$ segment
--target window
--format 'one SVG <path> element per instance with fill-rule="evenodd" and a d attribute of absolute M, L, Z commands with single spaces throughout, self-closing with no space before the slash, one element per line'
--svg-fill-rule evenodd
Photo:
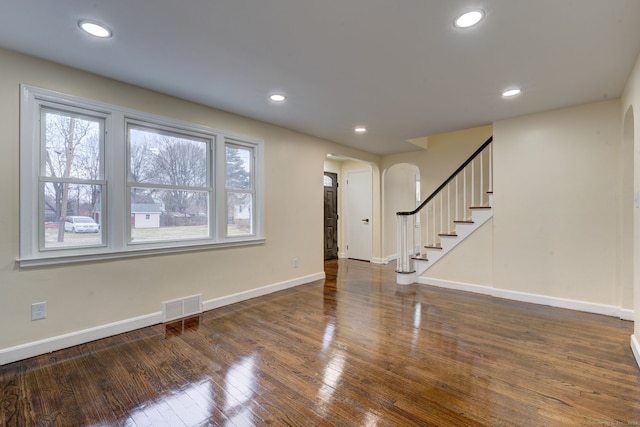
<path fill-rule="evenodd" d="M 216 247 L 263 243 L 262 141 L 219 130 L 23 85 L 21 105 L 21 142 L 20 265 L 25 267 L 38 265 L 161 253 Z"/>
<path fill-rule="evenodd" d="M 154 228 L 146 224 L 140 228 L 135 221 L 129 227 L 129 243 L 156 241 L 190 240 L 210 237 L 210 223 L 209 206 L 214 194 L 210 179 L 211 173 L 209 154 L 214 140 L 204 135 L 180 134 L 170 130 L 150 127 L 143 124 L 129 123 L 127 127 L 129 159 L 128 184 L 131 209 L 134 213 L 134 207 L 145 212 L 157 209 L 160 213 L 160 220 Z"/>
<path fill-rule="evenodd" d="M 37 191 L 40 201 L 38 209 L 40 242 L 39 246 L 41 250 L 89 246 L 99 246 L 103 244 L 102 234 L 95 224 L 94 215 L 99 218 L 104 183 L 102 163 L 103 159 L 102 150 L 104 138 L 104 117 L 91 116 L 61 107 L 57 108 L 43 105 L 40 110 L 40 120 L 41 126 L 39 142 L 41 152 L 39 186 Z M 90 229 L 92 234 L 81 236 L 77 233 Z M 94 225 L 90 228 L 81 225 L 82 222 Z"/>
<path fill-rule="evenodd" d="M 252 215 L 255 197 L 253 171 L 253 165 L 254 159 L 253 148 L 230 143 L 226 143 L 226 185 L 227 227 L 226 232 L 227 236 L 250 235 L 254 234 L 254 219 Z"/>

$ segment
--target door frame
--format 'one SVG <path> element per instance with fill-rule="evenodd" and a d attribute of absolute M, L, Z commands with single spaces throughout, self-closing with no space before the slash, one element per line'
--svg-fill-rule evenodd
<path fill-rule="evenodd" d="M 323 237 L 324 245 L 324 259 L 326 260 L 339 258 L 339 214 L 340 210 L 339 201 L 339 186 L 338 173 L 325 170 L 323 173 L 323 177 L 329 177 L 334 180 L 334 184 L 331 188 L 335 188 L 334 198 L 335 214 L 334 240 L 335 252 L 335 256 L 327 257 L 327 226 L 326 221 L 327 217 L 326 212 L 327 211 L 326 186 L 323 186 L 325 192 L 324 205 L 324 224 L 323 229 L 324 239 Z"/>
<path fill-rule="evenodd" d="M 374 224 L 373 219 L 373 170 L 371 167 L 366 169 L 352 170 L 346 171 L 345 175 L 346 183 L 344 210 L 345 219 L 344 223 L 345 241 L 345 248 L 344 252 L 347 258 L 353 258 L 371 262 L 373 258 L 373 228 Z M 353 211 L 351 204 L 355 198 L 354 196 L 358 191 L 367 193 L 370 201 L 367 215 L 369 220 L 366 235 L 367 256 L 358 256 L 354 258 L 350 252 L 349 243 L 353 237 L 355 230 L 351 227 L 363 219 L 358 217 L 354 218 L 353 215 L 357 215 Z M 368 179 L 365 188 L 356 188 L 349 184 L 349 180 L 354 174 L 368 173 Z"/>

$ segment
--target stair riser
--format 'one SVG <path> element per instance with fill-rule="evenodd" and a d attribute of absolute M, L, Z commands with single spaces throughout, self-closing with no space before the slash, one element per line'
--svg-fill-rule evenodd
<path fill-rule="evenodd" d="M 456 224 L 456 231 L 457 237 L 449 236 L 441 236 L 441 243 L 442 249 L 426 249 L 426 254 L 429 261 L 419 260 L 414 260 L 414 267 L 416 271 L 415 276 L 419 277 L 438 261 L 492 217 L 493 208 L 487 209 L 477 209 L 472 211 L 473 224 L 463 223 Z M 490 196 L 490 204 L 494 200 Z"/>

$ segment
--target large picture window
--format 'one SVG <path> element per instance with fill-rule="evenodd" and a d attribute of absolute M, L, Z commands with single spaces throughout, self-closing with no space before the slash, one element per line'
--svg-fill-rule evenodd
<path fill-rule="evenodd" d="M 196 249 L 263 243 L 262 157 L 263 141 L 223 131 L 24 85 L 22 89 L 21 110 L 21 143 L 20 266 L 30 266 Z"/>
<path fill-rule="evenodd" d="M 213 141 L 203 136 L 180 134 L 170 131 L 130 123 L 127 130 L 129 145 L 129 156 L 130 226 L 129 241 L 133 243 L 156 241 L 186 240 L 211 237 L 210 207 L 213 191 L 211 184 L 211 168 L 210 155 Z"/>

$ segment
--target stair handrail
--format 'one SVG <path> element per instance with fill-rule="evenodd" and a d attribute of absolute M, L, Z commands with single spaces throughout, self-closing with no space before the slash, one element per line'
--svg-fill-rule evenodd
<path fill-rule="evenodd" d="M 481 146 L 446 180 L 429 196 L 415 209 L 412 211 L 401 212 L 397 212 L 396 215 L 401 216 L 407 216 L 414 215 L 420 211 L 432 200 L 436 197 L 441 190 L 442 190 L 480 154 L 488 145 L 492 143 L 493 139 L 493 134 Z"/>
<path fill-rule="evenodd" d="M 412 211 L 408 212 L 397 212 L 396 217 L 398 221 L 397 245 L 398 249 L 397 258 L 397 267 L 396 272 L 400 274 L 412 274 L 416 272 L 413 265 L 413 256 L 415 253 L 415 237 L 413 233 L 408 231 L 414 228 L 416 215 L 446 188 L 454 180 L 456 180 L 458 175 L 465 172 L 466 167 L 474 161 L 493 141 L 493 136 L 491 136 L 464 162 L 428 197 L 416 208 Z M 491 179 L 489 183 L 491 188 Z M 472 189 L 472 195 L 474 190 Z"/>

